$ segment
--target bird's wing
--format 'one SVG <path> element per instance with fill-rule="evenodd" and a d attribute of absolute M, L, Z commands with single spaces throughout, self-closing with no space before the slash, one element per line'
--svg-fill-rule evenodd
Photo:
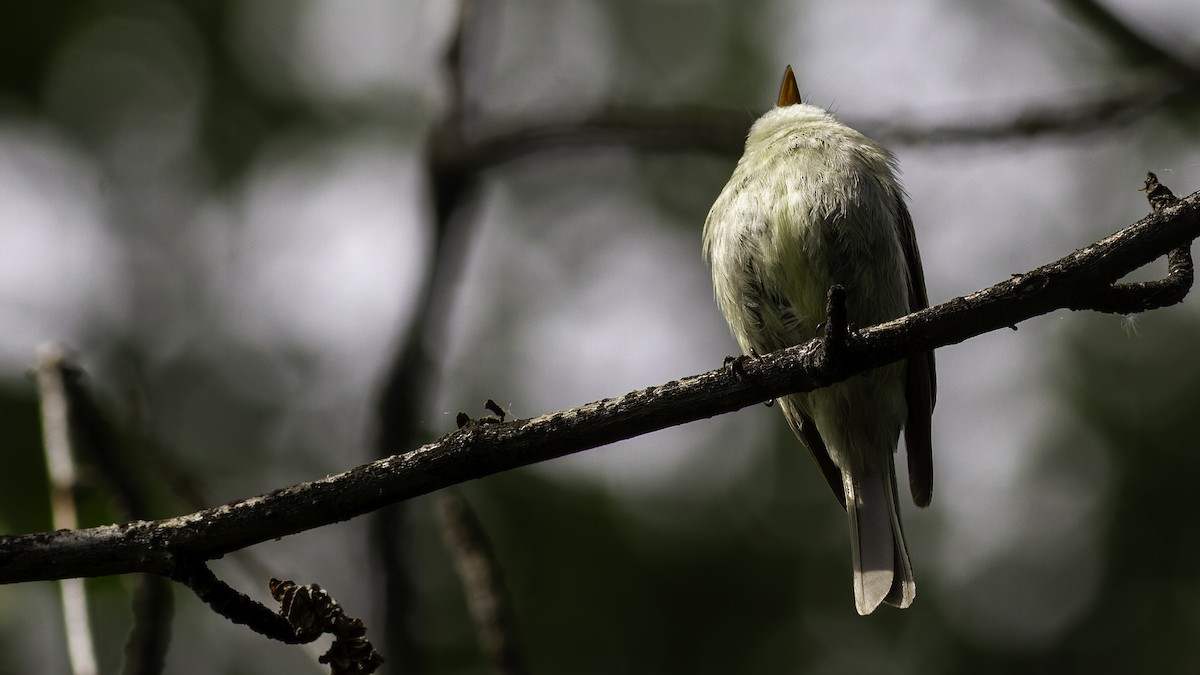
<path fill-rule="evenodd" d="M 834 463 L 813 420 L 797 408 L 788 397 L 780 400 L 780 406 L 785 418 L 795 434 L 810 452 L 820 469 L 827 483 L 843 507 L 846 508 L 846 497 L 842 479 L 842 472 Z"/>
<path fill-rule="evenodd" d="M 905 435 L 911 492 L 914 502 L 921 507 L 927 506 L 932 498 L 933 471 L 931 437 L 931 417 L 936 398 L 936 376 L 933 352 L 926 352 L 909 358 L 907 362 L 906 396 L 908 412 L 905 428 Z M 897 194 L 898 234 L 908 268 L 910 311 L 914 312 L 929 307 L 923 272 L 912 220 L 902 196 Z"/>

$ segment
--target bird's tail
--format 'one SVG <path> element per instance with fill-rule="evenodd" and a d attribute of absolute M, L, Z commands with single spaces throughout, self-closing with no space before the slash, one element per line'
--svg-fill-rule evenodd
<path fill-rule="evenodd" d="M 856 609 L 860 615 L 870 614 L 883 602 L 902 608 L 908 607 L 915 597 L 915 585 L 899 516 L 899 506 L 895 496 L 895 482 L 894 471 L 872 471 L 855 477 L 843 472 L 843 479 L 851 536 L 854 590 Z"/>

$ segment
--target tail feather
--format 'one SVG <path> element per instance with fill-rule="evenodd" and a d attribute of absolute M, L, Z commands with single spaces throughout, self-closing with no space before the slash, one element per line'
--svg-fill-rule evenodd
<path fill-rule="evenodd" d="M 892 470 L 890 477 L 883 482 L 888 488 L 890 500 L 890 516 L 894 541 L 894 552 L 895 560 L 894 565 L 895 575 L 892 588 L 884 599 L 887 604 L 903 609 L 909 607 L 915 598 L 916 593 L 914 577 L 907 549 L 900 518 L 900 509 L 896 485 L 895 474 Z"/>
<path fill-rule="evenodd" d="M 843 477 L 851 536 L 855 606 L 860 615 L 870 614 L 883 602 L 902 608 L 909 606 L 915 597 L 915 585 L 898 515 L 898 507 L 895 496 L 894 478 L 876 473 L 868 473 L 857 480 L 846 472 Z"/>

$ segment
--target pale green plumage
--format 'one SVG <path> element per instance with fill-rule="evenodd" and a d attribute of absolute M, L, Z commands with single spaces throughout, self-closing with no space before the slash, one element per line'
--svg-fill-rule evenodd
<path fill-rule="evenodd" d="M 751 127 L 743 156 L 709 214 L 704 227 L 704 253 L 711 266 L 716 300 L 743 352 L 765 353 L 812 339 L 824 317 L 827 290 L 836 283 L 846 287 L 849 321 L 862 328 L 907 314 L 915 304 L 925 304 L 923 280 L 916 299 L 913 272 L 921 273 L 911 232 L 901 190 L 894 176 L 895 160 L 888 151 L 818 107 L 800 104 L 774 108 Z M 906 415 L 906 364 L 901 362 L 814 392 L 785 397 L 780 403 L 786 418 L 817 459 L 835 491 L 846 504 L 852 533 L 856 607 L 860 613 L 869 613 L 882 601 L 906 607 L 916 594 L 901 531 L 896 501 L 893 456 Z"/>

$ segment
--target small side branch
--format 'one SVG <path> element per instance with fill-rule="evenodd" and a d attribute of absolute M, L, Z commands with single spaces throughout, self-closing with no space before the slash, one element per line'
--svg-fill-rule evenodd
<path fill-rule="evenodd" d="M 384 662 L 365 637 L 366 629 L 362 621 L 348 616 L 336 601 L 317 584 L 299 586 L 293 582 L 270 579 L 271 596 L 282 604 L 278 613 L 224 583 L 205 564 L 183 563 L 171 575 L 173 579 L 187 586 L 217 613 L 237 624 L 244 625 L 269 638 L 289 644 L 307 644 L 328 633 L 336 638 L 330 648 L 318 661 L 330 665 L 331 675 L 370 674 Z"/>
<path fill-rule="evenodd" d="M 1192 287 L 1194 280 L 1194 267 L 1190 243 L 1173 249 L 1168 254 L 1168 276 L 1164 279 L 1146 282 L 1118 283 L 1096 289 L 1093 293 L 1083 296 L 1068 308 L 1079 310 L 1086 309 L 1108 313 L 1129 314 L 1138 313 L 1168 306 L 1182 302 Z M 1148 172 L 1143 189 L 1154 212 L 1158 213 L 1177 204 L 1179 200 L 1167 187 L 1160 184 L 1155 173 Z"/>
<path fill-rule="evenodd" d="M 285 618 L 264 605 L 224 583 L 203 563 L 184 563 L 177 566 L 170 576 L 174 580 L 188 587 L 215 612 L 236 624 L 243 625 L 269 638 L 289 644 L 306 644 L 319 636 L 298 635 L 292 624 Z"/>

